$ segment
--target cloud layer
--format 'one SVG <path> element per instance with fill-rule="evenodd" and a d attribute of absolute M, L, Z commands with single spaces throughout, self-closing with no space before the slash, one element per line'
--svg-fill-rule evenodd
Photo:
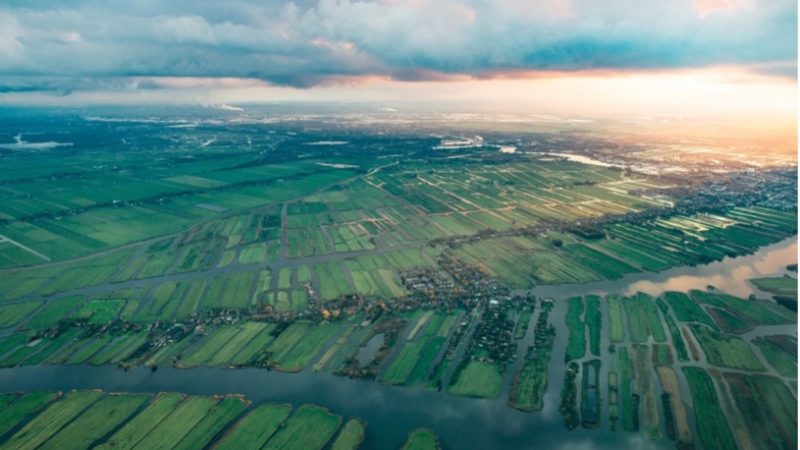
<path fill-rule="evenodd" d="M 159 82 L 141 82 L 161 77 L 254 78 L 280 85 L 303 87 L 369 76 L 382 76 L 404 80 L 425 80 L 454 76 L 489 77 L 520 70 L 652 70 L 730 65 L 745 66 L 768 73 L 793 76 L 796 64 L 797 8 L 794 0 L 567 0 L 407 0 L 290 2 L 263 0 L 204 0 L 189 2 L 97 0 L 7 0 L 0 4 L 0 92 L 50 91 L 57 93 L 96 89 L 127 90 L 159 87 Z"/>

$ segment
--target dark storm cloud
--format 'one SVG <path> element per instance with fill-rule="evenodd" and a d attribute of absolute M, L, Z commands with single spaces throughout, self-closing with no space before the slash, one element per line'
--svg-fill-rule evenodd
<path fill-rule="evenodd" d="M 490 76 L 494 73 L 516 70 L 663 69 L 729 65 L 756 66 L 763 73 L 793 76 L 796 51 L 796 2 L 789 0 L 692 1 L 686 0 L 637 1 L 629 0 L 517 0 L 495 1 L 414 0 L 293 2 L 250 0 L 175 2 L 150 0 L 130 1 L 70 0 L 8 0 L 0 4 L 0 90 L 39 90 L 64 92 L 94 88 L 141 89 L 153 86 L 130 81 L 138 77 L 231 77 L 256 78 L 277 84 L 305 87 L 349 77 L 379 75 L 406 80 L 435 79 L 450 75 Z"/>

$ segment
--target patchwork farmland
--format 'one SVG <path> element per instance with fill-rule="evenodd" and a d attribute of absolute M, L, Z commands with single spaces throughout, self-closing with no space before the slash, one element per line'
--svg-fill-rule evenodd
<path fill-rule="evenodd" d="M 527 437 L 549 430 L 569 442 L 595 435 L 615 446 L 627 441 L 679 448 L 796 448 L 797 319 L 796 278 L 790 262 L 745 282 L 753 296 L 726 291 L 725 277 L 707 275 L 707 283 L 685 287 L 669 270 L 704 270 L 791 245 L 796 235 L 797 208 L 786 201 L 793 178 L 778 169 L 766 176 L 781 189 L 744 191 L 741 176 L 757 184 L 762 177 L 747 173 L 700 175 L 697 180 L 607 165 L 583 164 L 533 147 L 513 154 L 499 153 L 492 144 L 462 149 L 438 148 L 439 139 L 412 133 L 386 138 L 354 134 L 332 140 L 327 131 L 296 131 L 295 125 L 276 125 L 273 133 L 206 125 L 187 135 L 168 127 L 139 124 L 137 133 L 110 125 L 108 142 L 129 139 L 135 150 L 89 146 L 55 167 L 38 153 L 0 153 L 17 171 L 0 175 L 0 380 L 21 384 L 25 378 L 49 380 L 52 389 L 9 388 L 0 397 L 0 448 L 94 448 L 433 449 L 493 445 L 480 436 L 510 435 L 513 425 Z M 387 412 L 364 404 L 378 398 L 395 398 L 398 427 L 387 432 Z M 476 414 L 497 417 L 497 423 L 462 432 L 454 424 L 475 420 Z M 591 294 L 537 295 L 537 288 L 571 289 L 581 284 Z M 186 381 L 187 390 L 158 388 L 168 377 Z M 263 399 L 252 403 L 239 392 L 257 388 L 265 392 Z M 651 281 L 663 276 L 677 286 L 653 290 Z M 76 375 L 61 380 L 47 373 L 60 370 Z"/>

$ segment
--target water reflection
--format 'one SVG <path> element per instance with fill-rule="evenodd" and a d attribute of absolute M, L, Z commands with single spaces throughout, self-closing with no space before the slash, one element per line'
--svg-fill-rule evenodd
<path fill-rule="evenodd" d="M 165 369 L 152 373 L 145 367 L 126 372 L 111 367 L 62 366 L 35 366 L 0 370 L 0 385 L 6 391 L 46 389 L 101 388 L 105 390 L 145 392 L 177 391 L 198 395 L 242 393 L 255 402 L 287 402 L 296 406 L 306 403 L 321 404 L 346 417 L 357 416 L 369 422 L 364 449 L 400 448 L 409 430 L 423 426 L 430 427 L 440 435 L 446 449 L 564 449 L 583 448 L 597 450 L 626 448 L 657 449 L 672 448 L 674 444 L 665 440 L 654 441 L 639 435 L 603 429 L 567 431 L 560 418 L 541 414 L 520 412 L 507 407 L 504 398 L 485 400 L 461 398 L 427 390 L 385 386 L 373 381 L 358 381 L 332 375 L 311 373 L 287 374 L 261 369 L 239 369 L 235 370 L 200 368 L 191 370 Z"/>
<path fill-rule="evenodd" d="M 747 281 L 752 278 L 771 276 L 780 276 L 787 273 L 786 266 L 797 262 L 797 236 L 763 248 L 751 255 L 723 259 L 722 261 L 694 267 L 680 267 L 656 273 L 636 273 L 627 275 L 617 280 L 594 282 L 581 285 L 567 284 L 537 287 L 531 290 L 536 296 L 562 298 L 571 296 L 592 294 L 603 295 L 615 294 L 620 295 L 631 295 L 641 291 L 655 296 L 667 291 L 687 291 L 693 289 L 705 289 L 709 286 L 740 297 L 748 297 L 751 293 L 763 297 L 770 296 L 758 290 Z"/>

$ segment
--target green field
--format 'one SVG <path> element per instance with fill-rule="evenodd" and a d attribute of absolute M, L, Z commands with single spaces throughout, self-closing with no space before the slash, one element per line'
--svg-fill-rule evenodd
<path fill-rule="evenodd" d="M 757 448 L 793 448 L 797 446 L 797 403 L 789 389 L 779 379 L 763 376 L 748 376 L 732 373 L 725 373 L 725 379 L 730 385 L 733 397 L 747 424 L 746 430 L 753 440 Z"/>
<path fill-rule="evenodd" d="M 704 352 L 709 363 L 716 366 L 747 370 L 756 371 L 764 370 L 764 368 L 750 347 L 742 339 L 732 336 L 723 335 L 709 330 L 708 328 L 700 326 L 691 326 L 693 332 Z"/>
<path fill-rule="evenodd" d="M 625 338 L 625 324 L 623 312 L 622 300 L 616 296 L 608 296 L 607 298 L 609 306 L 610 339 L 612 343 L 622 343 Z"/>
<path fill-rule="evenodd" d="M 331 413 L 321 407 L 310 405 L 302 405 L 294 413 L 266 444 L 263 448 L 267 450 L 320 450 L 328 443 L 339 427 L 342 421 L 341 417 Z"/>
<path fill-rule="evenodd" d="M 753 326 L 762 325 L 770 325 L 793 324 L 797 322 L 797 314 L 790 311 L 771 302 L 758 300 L 754 301 L 739 298 L 725 294 L 700 291 L 695 290 L 690 292 L 690 296 L 696 301 L 706 304 L 725 309 L 731 314 L 735 314 L 748 323 Z"/>
<path fill-rule="evenodd" d="M 568 298 L 568 307 L 566 319 L 567 328 L 570 334 L 565 359 L 566 362 L 581 358 L 585 355 L 586 349 L 586 325 L 582 318 L 584 311 L 584 300 L 580 297 Z"/>
<path fill-rule="evenodd" d="M 622 301 L 627 319 L 627 327 L 633 342 L 646 342 L 651 335 L 656 342 L 663 342 L 667 340 L 663 330 L 661 319 L 656 308 L 655 300 L 648 295 L 640 293 L 632 297 L 623 297 Z"/>
<path fill-rule="evenodd" d="M 9 439 L 1 445 L 0 449 L 15 449 L 20 450 L 37 448 L 45 443 L 63 427 L 69 423 L 91 405 L 101 398 L 102 393 L 91 391 L 75 391 L 67 394 L 61 399 L 54 403 L 28 422 Z"/>
<path fill-rule="evenodd" d="M 34 392 L 19 396 L 14 396 L 8 395 L 4 397 L 4 401 L 10 401 L 10 403 L 5 403 L 0 411 L 0 436 L 4 435 L 27 417 L 43 408 L 58 397 L 57 393 L 45 392 Z"/>
<path fill-rule="evenodd" d="M 686 345 L 676 324 L 670 313 L 666 302 L 662 298 L 657 300 L 657 303 L 665 321 L 665 324 L 670 334 L 671 344 L 677 355 L 678 360 L 683 362 L 689 360 L 689 357 Z"/>
<path fill-rule="evenodd" d="M 260 406 L 253 410 L 237 423 L 233 427 L 214 448 L 221 450 L 239 450 L 247 448 L 261 448 L 266 442 L 279 428 L 285 419 L 289 416 L 292 408 L 287 405 L 276 405 L 266 404 Z"/>
<path fill-rule="evenodd" d="M 231 421 L 235 418 L 247 407 L 248 403 L 241 396 L 230 396 L 223 399 L 211 408 L 203 418 L 172 448 L 176 450 L 190 450 L 200 448 L 204 448 L 215 436 L 220 431 Z"/>
<path fill-rule="evenodd" d="M 97 448 L 106 450 L 111 449 L 118 449 L 122 450 L 131 449 L 142 439 L 147 435 L 177 407 L 186 398 L 182 395 L 178 394 L 160 394 L 151 401 L 149 405 L 111 436 L 101 445 Z"/>
<path fill-rule="evenodd" d="M 534 330 L 534 343 L 527 349 L 522 367 L 515 376 L 508 402 L 510 406 L 523 411 L 540 411 L 544 405 L 544 399 L 547 387 L 548 368 L 555 335 L 555 328 L 548 323 L 549 313 L 551 306 L 544 305 L 537 319 L 537 323 Z"/>
<path fill-rule="evenodd" d="M 601 352 L 602 315 L 600 309 L 601 298 L 596 296 L 586 296 L 586 317 L 585 321 L 588 328 L 589 336 L 589 347 L 592 355 L 596 356 L 600 356 Z"/>
<path fill-rule="evenodd" d="M 793 378 L 797 379 L 797 341 L 796 337 L 783 335 L 757 337 L 752 341 L 764 356 L 768 362 L 781 376 Z"/>
<path fill-rule="evenodd" d="M 156 425 L 151 431 L 135 444 L 132 448 L 141 450 L 148 449 L 170 449 L 177 445 L 184 437 L 188 435 L 197 424 L 214 408 L 218 401 L 217 399 L 202 397 L 189 397 L 175 408 L 173 412 Z"/>
<path fill-rule="evenodd" d="M 358 419 L 350 419 L 342 428 L 331 446 L 331 450 L 354 450 L 358 448 L 364 440 L 365 434 L 365 423 Z"/>
<path fill-rule="evenodd" d="M 147 399 L 147 395 L 108 395 L 97 401 L 86 411 L 78 416 L 38 448 L 43 449 L 61 449 L 65 448 L 88 449 L 99 439 L 130 417 Z"/>
<path fill-rule="evenodd" d="M 403 445 L 402 450 L 439 450 L 439 446 L 438 439 L 435 433 L 428 429 L 416 429 L 410 433 L 405 444 Z"/>
<path fill-rule="evenodd" d="M 217 330 L 212 330 L 212 333 L 197 346 L 182 357 L 177 365 L 182 368 L 189 368 L 197 366 L 208 361 L 238 334 L 242 331 L 239 327 L 224 327 Z"/>
<path fill-rule="evenodd" d="M 238 327 L 238 332 L 220 347 L 206 362 L 209 366 L 215 366 L 228 365 L 233 358 L 256 336 L 268 327 L 266 323 L 252 322 L 247 322 Z"/>
<path fill-rule="evenodd" d="M 782 296 L 797 297 L 798 283 L 797 279 L 787 275 L 782 277 L 764 278 L 759 278 L 750 280 L 757 288 L 763 291 Z"/>
<path fill-rule="evenodd" d="M 703 309 L 701 305 L 689 298 L 689 296 L 680 292 L 668 292 L 664 294 L 663 298 L 672 308 L 678 320 L 685 322 L 695 322 L 709 325 L 712 329 L 716 329 L 716 325 L 714 322 Z"/>
<path fill-rule="evenodd" d="M 724 414 L 721 408 L 713 381 L 704 370 L 692 367 L 684 367 L 683 371 L 689 386 L 693 400 L 695 421 L 700 441 L 706 450 L 720 449 L 718 450 L 737 448 Z"/>
<path fill-rule="evenodd" d="M 435 358 L 439 353 L 446 341 L 445 336 L 449 333 L 449 329 L 457 316 L 429 311 L 418 315 L 416 322 L 411 322 L 408 336 L 400 352 L 392 362 L 381 375 L 381 380 L 390 384 L 404 384 L 417 385 L 425 383 L 428 377 L 428 372 Z"/>
<path fill-rule="evenodd" d="M 0 305 L 0 328 L 5 328 L 16 325 L 25 318 L 42 305 L 42 302 L 37 302 L 29 302 L 6 305 Z"/>
<path fill-rule="evenodd" d="M 187 396 L 175 393 L 147 394 L 105 393 L 98 391 L 74 391 L 64 394 L 37 391 L 27 394 L 1 394 L 0 401 L 3 411 L 0 415 L 0 448 L 135 449 L 166 448 L 187 450 L 204 448 L 227 449 L 258 448 L 281 449 L 321 449 L 329 445 L 333 450 L 357 449 L 365 438 L 366 423 L 358 419 L 351 419 L 341 428 L 341 417 L 315 405 L 303 405 L 293 412 L 289 405 L 263 404 L 254 407 L 242 396 L 210 397 Z"/>
<path fill-rule="evenodd" d="M 340 325 L 337 323 L 330 323 L 324 322 L 314 327 L 304 334 L 300 340 L 289 349 L 281 352 L 280 356 L 276 355 L 274 360 L 278 369 L 290 372 L 296 372 L 301 370 L 307 366 L 339 329 Z M 275 342 L 277 342 L 282 337 L 280 335 Z"/>
<path fill-rule="evenodd" d="M 625 431 L 638 431 L 639 427 L 638 416 L 639 412 L 638 407 L 638 400 L 634 403 L 634 398 L 631 393 L 631 386 L 632 372 L 630 359 L 626 347 L 617 347 L 618 357 L 618 403 L 621 407 L 622 424 Z"/>
<path fill-rule="evenodd" d="M 454 395 L 482 398 L 495 398 L 500 394 L 500 390 L 502 383 L 502 374 L 496 365 L 475 361 L 470 361 L 462 370 L 458 372 L 454 382 L 448 389 L 448 392 Z"/>

